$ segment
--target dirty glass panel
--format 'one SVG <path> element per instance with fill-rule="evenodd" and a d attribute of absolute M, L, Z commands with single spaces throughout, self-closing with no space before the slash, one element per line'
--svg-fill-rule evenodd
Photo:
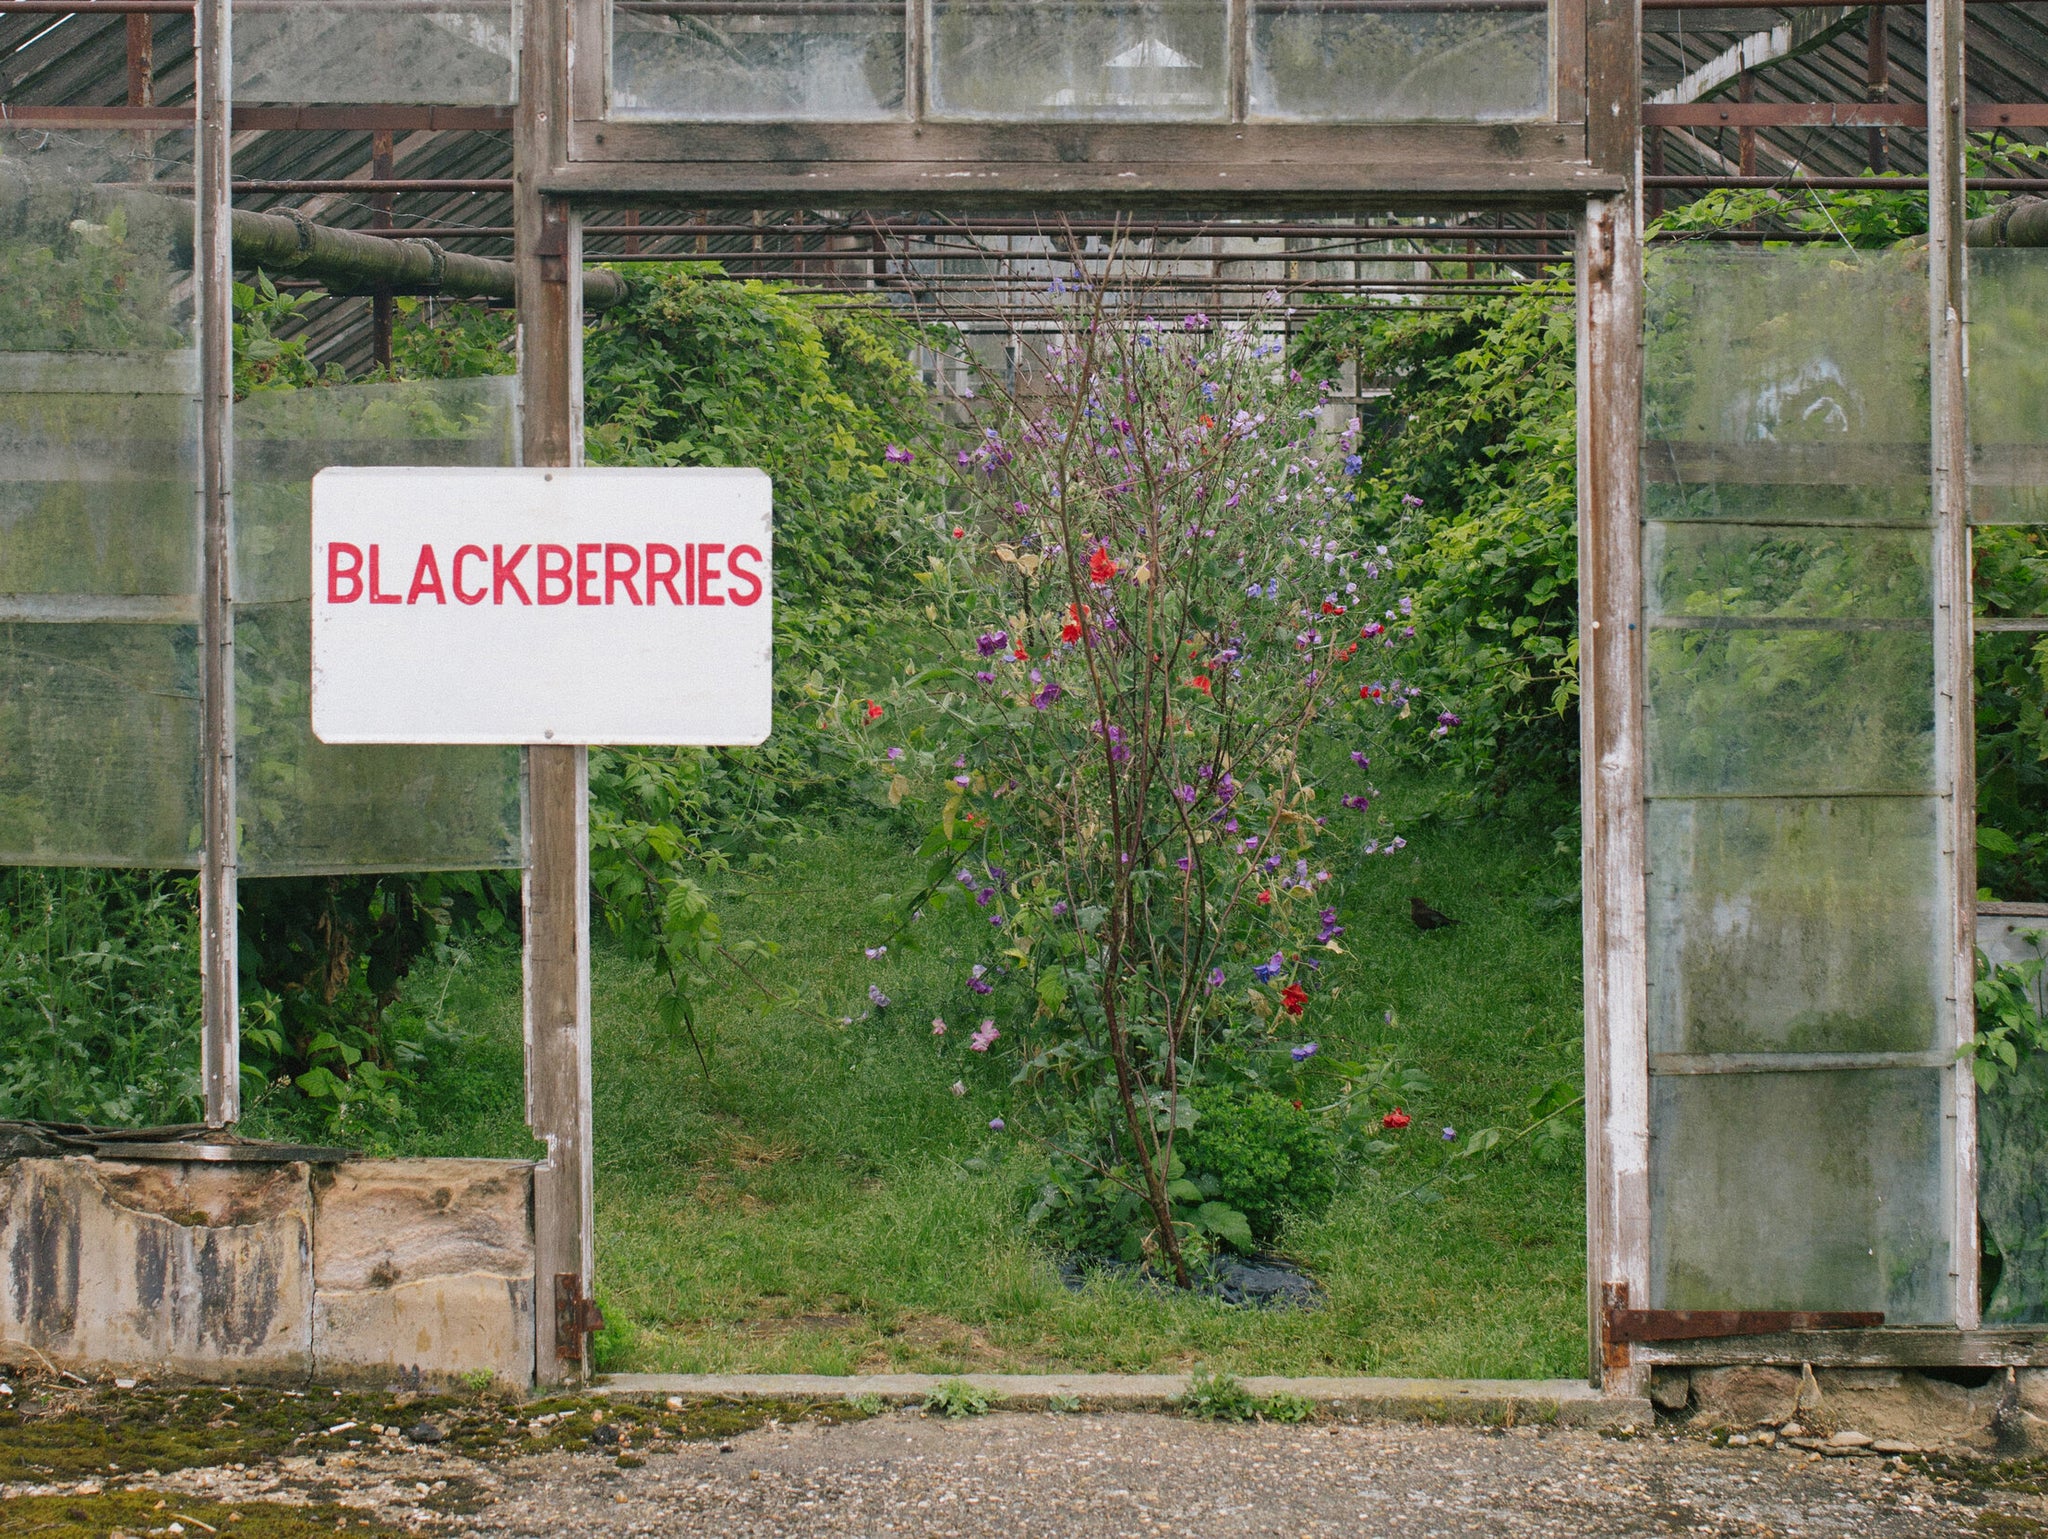
<path fill-rule="evenodd" d="M 516 98 L 518 14 L 514 0 L 236 0 L 232 33 L 234 97 L 248 103 L 351 103 L 469 105 L 510 105 Z"/>
<path fill-rule="evenodd" d="M 1804 798 L 1652 801 L 1648 809 L 1651 1052 L 1655 1054 L 1931 1051 L 1947 1039 L 1945 967 L 1937 854 L 1937 803 L 1931 798 L 1862 797 L 1834 799 Z"/>
<path fill-rule="evenodd" d="M 1809 249 L 1765 254 L 1693 249 L 1654 254 L 1647 267 L 1644 486 L 1646 515 L 1653 518 L 1716 517 L 1763 521 L 1870 520 L 1927 522 L 1931 519 L 1928 477 L 1927 310 L 1924 267 L 1910 254 Z"/>
<path fill-rule="evenodd" d="M 310 607 L 305 602 L 242 607 L 236 627 L 238 754 L 237 793 L 242 873 L 250 877 L 371 870 L 434 870 L 517 867 L 520 863 L 519 750 L 508 747 L 335 746 L 318 743 L 310 731 Z"/>
<path fill-rule="evenodd" d="M 1645 531 L 1646 614 L 1654 622 L 1667 617 L 1714 619 L 1811 619 L 1928 621 L 1933 613 L 1930 535 L 1914 531 L 1671 523 L 1651 523 Z"/>
<path fill-rule="evenodd" d="M 1978 1092 L 1978 1199 L 1989 1279 L 1983 1312 L 1986 1325 L 2048 1323 L 2048 1056 L 2037 1052 L 2022 1058 L 2016 1072 L 2001 1075 L 1995 1086 Z"/>
<path fill-rule="evenodd" d="M 196 867 L 199 844 L 199 720 L 196 628 L 182 625 L 0 622 L 0 740 L 9 745 L 0 758 L 0 863 L 170 867 Z"/>
<path fill-rule="evenodd" d="M 1652 1085 L 1651 1201 L 1653 1208 L 1650 1307 L 1692 1309 L 1882 1310 L 1888 1325 L 1940 1323 L 1950 1318 L 1949 1204 L 1943 1147 L 1945 1070 L 1931 1068 L 1657 1076 Z"/>
<path fill-rule="evenodd" d="M 510 376 L 477 379 L 348 386 L 252 394 L 237 405 L 235 416 L 237 490 L 236 593 L 243 601 L 257 603 L 311 598 L 310 482 L 320 468 L 342 465 L 501 466 L 514 464 L 516 441 L 516 381 Z"/>
<path fill-rule="evenodd" d="M 190 288 L 191 205 L 131 185 L 185 168 L 187 136 L 0 134 L 0 494 L 0 595 L 170 597 L 194 593 L 197 579 L 196 424 L 197 371 L 191 336 Z"/>
<path fill-rule="evenodd" d="M 1682 628 L 1652 627 L 1647 636 L 1649 785 L 1652 796 L 1927 792 L 1933 789 L 1933 654 L 1930 628 L 1867 630 L 1785 624 L 1723 627 L 1681 622 Z"/>
<path fill-rule="evenodd" d="M 1968 401 L 1972 441 L 1971 516 L 1979 524 L 2048 522 L 2048 251 L 2017 248 L 1982 248 L 1970 250 L 1970 361 Z"/>
<path fill-rule="evenodd" d="M 1996 630 L 1977 634 L 1974 647 L 1974 735 L 1977 805 L 1977 886 L 1980 896 L 2003 902 L 2048 903 L 2048 756 L 2044 756 L 2043 734 L 2048 731 L 2048 634 Z"/>
<path fill-rule="evenodd" d="M 242 870 L 252 876 L 357 870 L 510 867 L 520 864 L 519 779 L 517 749 L 323 745 L 310 732 L 310 493 L 313 474 L 330 465 L 500 466 L 514 463 L 515 381 L 509 377 L 346 386 L 254 394 L 238 405 L 235 424 L 239 507 L 236 526 L 238 778 Z"/>
<path fill-rule="evenodd" d="M 930 0 L 931 110 L 933 117 L 1030 120 L 1212 120 L 1228 118 L 1229 40 L 1225 0 Z"/>
<path fill-rule="evenodd" d="M 905 0 L 761 0 L 757 5 L 720 0 L 614 0 L 612 11 L 610 110 L 613 116 L 717 121 L 782 120 L 861 121 L 899 117 L 906 106 Z"/>
<path fill-rule="evenodd" d="M 1447 7 L 1439 11 L 1375 6 L 1371 0 L 1252 0 L 1248 113 L 1255 118 L 1324 122 L 1465 121 L 1526 121 L 1545 117 L 1549 108 L 1550 52 L 1547 0 L 1499 0 L 1498 4 Z"/>

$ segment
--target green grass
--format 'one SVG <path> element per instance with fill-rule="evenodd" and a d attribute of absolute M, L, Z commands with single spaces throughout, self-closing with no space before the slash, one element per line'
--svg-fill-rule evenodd
<path fill-rule="evenodd" d="M 1239 1372 L 1565 1377 L 1583 1372 L 1583 1175 L 1576 1161 L 1547 1170 L 1516 1149 L 1434 1204 L 1405 1197 L 1442 1161 L 1442 1127 L 1521 1126 L 1528 1098 L 1581 1062 L 1576 865 L 1533 828 L 1422 820 L 1388 801 L 1410 844 L 1400 854 L 1357 859 L 1337 900 L 1352 961 L 1308 1024 L 1328 1052 L 1348 1057 L 1389 1045 L 1437 1081 L 1394 1156 L 1344 1189 L 1325 1217 L 1290 1228 L 1281 1248 L 1309 1264 L 1328 1289 L 1327 1307 L 1305 1313 L 1242 1310 L 1108 1281 L 1071 1293 L 1020 1226 L 1035 1170 L 1031 1144 L 986 1126 L 998 1114 L 1019 1126 L 1007 1059 L 965 1049 L 978 1014 L 964 984 L 972 930 L 939 931 L 872 963 L 862 950 L 882 937 L 888 897 L 916 879 L 897 837 L 856 822 L 784 851 L 778 865 L 720 879 L 728 933 L 775 940 L 783 951 L 756 969 L 762 984 L 800 1003 L 775 1004 L 738 976 L 720 978 L 702 1002 L 699 1023 L 715 1042 L 708 1086 L 685 1042 L 657 1023 L 653 977 L 601 942 L 593 965 L 600 1292 L 611 1322 L 599 1347 L 612 1370 L 816 1372 L 1070 1369 L 1135 1371 L 1203 1365 Z M 523 1155 L 533 1148 L 520 1123 L 517 958 L 485 952 L 411 980 L 405 1007 L 445 1017 L 451 1033 L 399 1142 L 405 1152 Z M 1457 927 L 1423 935 L 1407 919 L 1411 893 L 1461 919 Z M 874 1013 L 865 994 L 872 981 L 894 1002 Z"/>

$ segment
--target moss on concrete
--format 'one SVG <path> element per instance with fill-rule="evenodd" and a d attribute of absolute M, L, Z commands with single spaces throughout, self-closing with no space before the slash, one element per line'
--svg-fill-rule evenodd
<path fill-rule="evenodd" d="M 0 1536 L 45 1539 L 109 1539 L 110 1534 L 139 1538 L 168 1535 L 175 1522 L 186 1539 L 204 1539 L 209 1530 L 243 1539 L 333 1539 L 339 1534 L 366 1539 L 394 1539 L 408 1531 L 377 1522 L 355 1509 L 328 1504 L 308 1505 L 256 1502 L 226 1505 L 145 1490 L 10 1498 L 0 1509 Z"/>

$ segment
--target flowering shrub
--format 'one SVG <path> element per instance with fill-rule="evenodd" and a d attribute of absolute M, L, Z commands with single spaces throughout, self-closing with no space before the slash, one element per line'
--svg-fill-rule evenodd
<path fill-rule="evenodd" d="M 1365 720 L 1409 706 L 1392 666 L 1410 631 L 1377 558 L 1340 542 L 1344 443 L 1313 438 L 1321 388 L 1286 370 L 1264 325 L 1134 319 L 1099 291 L 1081 296 L 1026 388 L 1000 397 L 954 465 L 970 513 L 945 519 L 925 579 L 949 654 L 914 681 L 932 723 L 893 743 L 889 717 L 855 719 L 893 803 L 929 801 L 937 821 L 926 850 L 943 863 L 920 902 L 962 904 L 987 931 L 987 953 L 962 980 L 987 1018 L 971 1047 L 1006 1043 L 1038 1101 L 1037 1137 L 1053 1155 L 1041 1217 L 1077 1208 L 1121 1226 L 1120 1251 L 1157 1262 L 1183 1284 L 1211 1244 L 1251 1245 L 1247 1216 L 1175 1148 L 1200 1117 L 1196 1085 L 1310 1101 L 1331 1129 L 1380 1128 L 1379 1101 L 1412 1084 L 1390 1065 L 1328 1064 L 1310 1039 L 1330 971 L 1344 956 L 1323 848 L 1372 855 L 1403 846 L 1372 831 L 1365 751 L 1326 799 L 1307 773 L 1312 728 L 1358 736 Z"/>

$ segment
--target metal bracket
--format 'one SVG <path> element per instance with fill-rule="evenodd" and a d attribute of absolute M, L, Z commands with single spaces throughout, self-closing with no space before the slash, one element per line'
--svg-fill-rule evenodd
<path fill-rule="evenodd" d="M 555 1340 L 556 1355 L 559 1360 L 580 1362 L 583 1357 L 583 1338 L 603 1328 L 605 1321 L 602 1311 L 595 1300 L 584 1294 L 581 1276 L 573 1273 L 560 1273 L 555 1276 L 554 1294 Z"/>
<path fill-rule="evenodd" d="M 1609 1350 L 1633 1342 L 1687 1341 L 1798 1332 L 1872 1329 L 1884 1325 L 1883 1312 L 1740 1310 L 1653 1310 L 1628 1308 L 1626 1284 L 1609 1284 L 1604 1290 L 1603 1343 Z"/>

